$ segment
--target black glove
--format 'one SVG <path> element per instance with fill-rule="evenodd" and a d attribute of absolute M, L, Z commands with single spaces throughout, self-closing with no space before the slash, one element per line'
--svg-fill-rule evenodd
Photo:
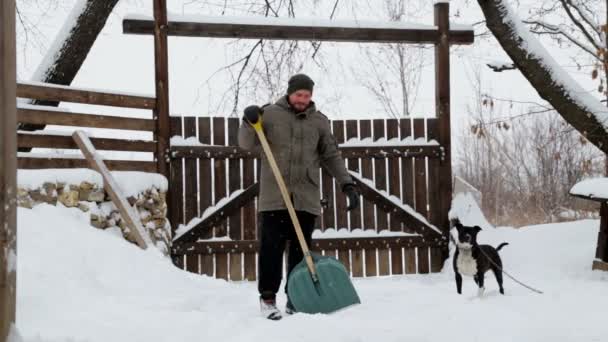
<path fill-rule="evenodd" d="M 343 188 L 342 190 L 344 194 L 348 197 L 348 202 L 349 204 L 347 208 L 348 211 L 353 210 L 359 207 L 359 194 L 355 185 L 351 184 L 346 184 Z"/>
<path fill-rule="evenodd" d="M 248 122 L 252 124 L 253 124 L 257 123 L 263 111 L 259 106 L 255 105 L 250 105 L 244 109 L 244 114 L 243 119 Z"/>

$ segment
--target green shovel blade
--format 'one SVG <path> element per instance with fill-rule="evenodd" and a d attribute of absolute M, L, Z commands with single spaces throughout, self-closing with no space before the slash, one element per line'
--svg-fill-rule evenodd
<path fill-rule="evenodd" d="M 360 300 L 345 268 L 339 261 L 334 258 L 313 254 L 313 258 L 317 273 L 318 281 L 314 283 L 304 259 L 292 270 L 288 279 L 288 292 L 289 298 L 296 311 L 310 314 L 321 313 L 330 313 L 355 304 L 359 304 Z"/>

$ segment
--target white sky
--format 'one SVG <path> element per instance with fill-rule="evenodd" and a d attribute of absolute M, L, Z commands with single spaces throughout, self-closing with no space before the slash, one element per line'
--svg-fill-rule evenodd
<path fill-rule="evenodd" d="M 128 14 L 152 15 L 152 0 L 121 0 L 99 37 L 73 84 L 77 86 L 154 94 L 153 40 L 150 36 L 126 35 L 122 33 L 122 17 Z M 212 79 L 211 87 L 205 86 L 205 81 L 219 68 L 233 61 L 237 55 L 232 47 L 235 40 L 170 37 L 169 43 L 170 79 L 170 103 L 172 115 L 223 115 L 227 113 L 211 113 L 216 98 L 230 83 L 228 73 L 220 73 Z M 494 73 L 484 64 L 491 61 L 508 61 L 506 55 L 492 37 L 476 40 L 475 45 L 452 48 L 451 72 L 452 115 L 453 129 L 456 133 L 462 130 L 467 116 L 467 105 L 473 105 L 475 94 L 471 81 L 474 70 L 479 70 L 484 90 L 499 98 L 541 102 L 536 92 L 517 71 Z M 330 117 L 347 117 L 370 118 L 387 117 L 375 99 L 352 75 L 352 68 L 364 67 L 361 58 L 359 45 L 347 43 L 323 43 L 323 53 L 332 69 L 328 74 L 312 63 L 304 66 L 303 72 L 308 73 L 316 82 L 314 98 L 321 110 Z M 19 79 L 29 79 L 43 56 L 45 50 L 76 0 L 62 0 L 58 4 L 45 7 L 46 14 L 40 20 L 38 27 L 43 34 L 40 45 L 32 44 L 35 40 L 29 37 L 28 49 L 24 50 L 24 36 L 19 37 L 18 75 Z M 429 49 L 425 58 L 429 61 L 424 69 L 414 112 L 418 115 L 434 115 L 434 77 L 433 50 Z M 484 19 L 475 0 L 451 1 L 451 22 L 470 25 Z M 569 57 L 572 51 L 558 47 L 548 40 L 544 40 L 550 51 L 556 58 L 586 90 L 598 87 L 586 73 L 577 71 Z M 355 1 L 360 9 L 356 19 L 381 20 L 383 0 Z M 176 13 L 214 15 L 219 14 L 221 7 L 212 13 L 201 11 L 201 4 L 185 0 L 171 0 L 169 11 Z M 308 12 L 309 16 L 328 17 L 329 9 L 324 7 L 333 5 L 334 1 L 311 0 L 303 2 L 308 6 L 296 13 Z M 427 5 L 409 9 L 416 16 L 406 21 L 432 25 L 432 0 Z M 343 7 L 336 13 L 335 19 L 354 19 L 354 1 Z M 250 103 L 264 104 L 268 99 L 244 98 L 240 107 Z M 30 15 L 40 13 L 39 5 L 31 5 L 21 9 Z M 526 0 L 519 10 L 522 16 L 527 15 Z M 486 28 L 477 27 L 476 34 Z M 233 11 L 230 15 L 245 15 Z M 74 109 L 78 105 L 66 105 Z"/>

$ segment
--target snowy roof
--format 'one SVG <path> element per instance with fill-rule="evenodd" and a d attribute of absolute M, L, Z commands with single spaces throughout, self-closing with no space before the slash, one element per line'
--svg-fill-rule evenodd
<path fill-rule="evenodd" d="M 582 181 L 576 184 L 571 188 L 570 193 L 571 195 L 597 201 L 608 201 L 608 177 L 602 177 L 598 178 L 587 179 Z"/>

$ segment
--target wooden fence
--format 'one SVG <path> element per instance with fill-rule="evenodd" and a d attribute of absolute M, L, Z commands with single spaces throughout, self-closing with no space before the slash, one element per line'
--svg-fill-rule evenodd
<path fill-rule="evenodd" d="M 336 227 L 345 228 L 349 233 L 360 228 L 367 237 L 358 237 L 354 234 L 343 234 L 338 238 L 321 238 L 313 240 L 312 249 L 327 255 L 336 256 L 355 277 L 399 274 L 439 272 L 447 254 L 447 230 L 436 229 L 447 214 L 441 204 L 440 173 L 445 151 L 438 143 L 439 120 L 433 119 L 379 119 L 375 120 L 335 120 L 331 122 L 334 135 L 340 144 L 350 141 L 339 148 L 361 191 L 363 200 L 359 209 L 347 213 L 345 196 L 336 187 L 334 180 L 322 169 L 320 183 L 323 211 L 316 223 L 321 232 Z M 173 252 L 175 264 L 189 271 L 229 280 L 255 280 L 258 229 L 256 217 L 259 167 L 259 156 L 237 147 L 237 134 L 240 120 L 236 118 L 210 117 L 171 117 L 171 128 L 173 137 L 190 138 L 185 145 L 172 142 L 171 151 L 172 222 L 175 230 L 180 224 L 191 228 L 174 239 Z M 397 232 L 400 236 L 384 236 L 381 231 Z M 201 144 L 197 147 L 192 140 Z"/>
<path fill-rule="evenodd" d="M 157 124 L 155 118 L 147 119 L 79 113 L 53 107 L 18 104 L 17 119 L 18 124 L 54 125 L 76 127 L 142 131 L 155 133 Z M 17 97 L 39 100 L 47 100 L 150 110 L 155 113 L 156 103 L 156 98 L 150 97 L 108 93 L 47 84 L 28 84 L 18 83 L 17 88 Z M 17 143 L 19 149 L 43 148 L 79 150 L 70 133 L 66 134 L 43 131 L 33 132 L 18 130 Z M 18 161 L 18 168 L 25 169 L 66 168 L 89 168 L 87 161 L 79 154 L 75 156 L 41 154 L 19 154 Z M 146 152 L 157 153 L 158 149 L 156 140 L 140 140 L 109 138 L 90 138 L 98 150 L 122 152 Z M 157 172 L 158 168 L 157 162 L 153 161 L 119 160 L 107 160 L 106 165 L 113 170 L 121 170 Z"/>

